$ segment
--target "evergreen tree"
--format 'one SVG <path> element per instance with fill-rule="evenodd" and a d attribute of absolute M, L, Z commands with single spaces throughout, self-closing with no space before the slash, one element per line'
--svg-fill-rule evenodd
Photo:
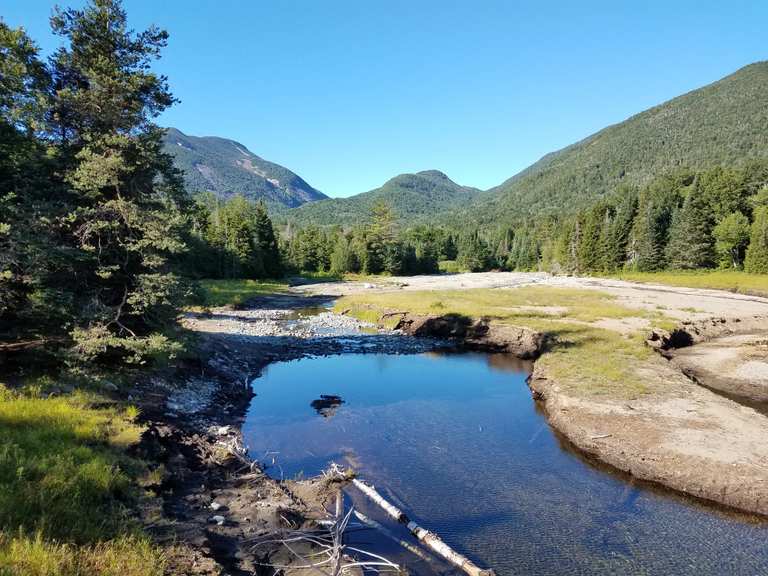
<path fill-rule="evenodd" d="M 472 272 L 487 270 L 490 265 L 490 251 L 485 241 L 479 235 L 477 230 L 463 237 L 459 246 L 457 257 L 457 262 L 460 268 Z"/>
<path fill-rule="evenodd" d="M 668 240 L 668 235 L 672 217 L 675 207 L 679 201 L 680 189 L 689 183 L 688 177 L 672 175 L 663 177 L 649 185 L 640 195 L 638 202 L 638 209 L 632 231 L 631 244 L 631 250 L 628 254 L 630 263 L 639 271 L 655 271 L 663 269 L 666 265 L 665 250 Z"/>
<path fill-rule="evenodd" d="M 627 255 L 633 224 L 637 211 L 637 195 L 635 190 L 624 187 L 617 192 L 618 198 L 612 217 L 604 222 L 604 228 L 601 234 L 602 268 L 606 271 L 614 271 L 622 268 L 627 261 Z"/>
<path fill-rule="evenodd" d="M 381 272 L 387 267 L 387 263 L 392 264 L 391 248 L 396 238 L 396 226 L 394 213 L 390 205 L 383 201 L 379 201 L 373 205 L 371 212 L 371 220 L 366 235 L 366 245 L 365 272 L 374 274 Z"/>
<path fill-rule="evenodd" d="M 712 233 L 714 222 L 712 210 L 707 198 L 699 186 L 694 186 L 688 193 L 681 208 L 675 212 L 670 230 L 669 243 L 666 250 L 666 256 L 670 267 L 680 269 L 693 269 L 713 267 L 715 263 L 714 239 Z"/>
<path fill-rule="evenodd" d="M 506 263 L 507 268 L 513 270 L 528 271 L 537 269 L 539 258 L 538 246 L 536 241 L 534 232 L 526 228 L 518 230 L 514 237 L 508 259 Z"/>
<path fill-rule="evenodd" d="M 47 69 L 38 57 L 37 48 L 23 30 L 13 30 L 0 20 L 0 341 L 43 337 L 43 328 L 54 330 L 67 320 L 66 303 L 56 298 L 51 286 L 59 264 L 48 220 L 56 214 L 56 195 L 62 184 L 55 176 L 54 166 L 47 154 L 42 134 L 50 80 Z"/>
<path fill-rule="evenodd" d="M 359 262 L 353 246 L 350 240 L 343 234 L 339 234 L 335 243 L 330 262 L 330 272 L 334 274 L 342 274 L 346 272 L 359 272 L 360 268 Z"/>
<path fill-rule="evenodd" d="M 283 273 L 277 237 L 271 221 L 268 215 L 267 209 L 264 203 L 260 201 L 255 207 L 253 214 L 253 226 L 256 245 L 260 253 L 264 272 L 267 277 L 276 278 Z"/>
<path fill-rule="evenodd" d="M 94 0 L 82 10 L 57 10 L 51 20 L 53 31 L 66 41 L 50 60 L 50 87 L 42 139 L 50 148 L 48 155 L 55 164 L 55 172 L 45 190 L 50 198 L 46 255 L 54 263 L 48 271 L 57 279 L 40 287 L 36 297 L 65 318 L 59 324 L 76 339 L 78 352 L 86 358 L 111 353 L 130 360 L 138 360 L 147 354 L 172 352 L 176 347 L 161 333 L 171 325 L 187 289 L 177 273 L 179 257 L 185 250 L 184 233 L 187 226 L 185 194 L 171 158 L 162 151 L 163 131 L 152 120 L 174 102 L 165 78 L 151 71 L 151 65 L 167 42 L 167 33 L 153 28 L 137 34 L 127 28 L 126 15 L 117 0 Z"/>
<path fill-rule="evenodd" d="M 577 250 L 577 260 L 579 272 L 586 272 L 601 270 L 601 256 L 602 252 L 601 237 L 601 231 L 603 227 L 604 213 L 604 206 L 598 205 L 579 216 L 581 233 Z"/>
<path fill-rule="evenodd" d="M 455 239 L 453 234 L 449 233 L 445 238 L 445 240 L 441 249 L 441 256 L 446 260 L 456 260 L 458 253 L 458 249 L 456 244 Z"/>

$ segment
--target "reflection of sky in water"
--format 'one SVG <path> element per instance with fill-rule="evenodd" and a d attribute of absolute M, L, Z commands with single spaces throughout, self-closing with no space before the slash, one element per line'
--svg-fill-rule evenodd
<path fill-rule="evenodd" d="M 450 545 L 504 574 L 768 574 L 767 526 L 662 493 L 642 488 L 590 466 L 569 451 L 564 450 L 531 399 L 522 367 L 503 357 L 474 355 L 349 355 L 305 359 L 272 365 L 254 383 L 254 397 L 244 431 L 253 456 L 277 452 L 273 475 L 317 474 L 331 459 L 353 465 L 424 526 L 437 531 Z M 319 415 L 311 403 L 323 395 L 338 395 L 343 401 L 328 418 Z"/>

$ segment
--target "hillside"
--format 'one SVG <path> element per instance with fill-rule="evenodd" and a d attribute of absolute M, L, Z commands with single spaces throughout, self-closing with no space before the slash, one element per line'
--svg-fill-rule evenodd
<path fill-rule="evenodd" d="M 174 156 L 176 165 L 184 171 L 186 186 L 190 192 L 210 191 L 222 197 L 240 194 L 253 199 L 262 199 L 270 204 L 291 207 L 326 198 L 324 194 L 315 189 L 297 175 L 286 168 L 260 158 L 235 141 L 217 137 L 199 137 L 189 136 L 174 128 L 169 128 L 165 138 L 165 149 Z"/>
<path fill-rule="evenodd" d="M 383 200 L 391 205 L 401 222 L 410 224 L 434 219 L 440 214 L 467 206 L 479 189 L 458 185 L 441 172 L 433 170 L 409 174 L 402 174 L 391 179 L 379 188 L 347 198 L 328 199 L 306 205 L 281 213 L 280 218 L 295 224 L 304 225 L 308 224 L 325 225 L 337 224 L 350 225 L 358 223 L 368 218 L 372 206 L 378 201 Z"/>
<path fill-rule="evenodd" d="M 603 130 L 559 151 L 547 155 L 539 161 L 497 187 L 478 195 L 471 208 L 472 214 L 482 222 L 496 221 L 500 214 L 511 220 L 552 212 L 571 211 L 622 184 L 643 184 L 656 175 L 677 167 L 704 168 L 719 164 L 738 164 L 749 158 L 768 158 L 768 62 L 760 62 L 745 67 L 719 81 L 671 100 Z"/>

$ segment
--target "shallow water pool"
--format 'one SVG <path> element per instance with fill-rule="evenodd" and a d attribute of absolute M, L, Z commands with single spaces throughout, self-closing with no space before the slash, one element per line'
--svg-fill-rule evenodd
<path fill-rule="evenodd" d="M 525 384 L 528 366 L 502 355 L 460 354 L 385 355 L 377 354 L 351 354 L 310 358 L 271 365 L 253 384 L 254 397 L 243 431 L 252 456 L 269 465 L 268 472 L 277 478 L 316 475 L 332 461 L 351 466 L 424 527 L 436 531 L 446 542 L 481 565 L 492 567 L 499 574 L 768 574 L 768 525 L 753 518 L 724 511 L 659 490 L 633 484 L 630 479 L 593 466 L 574 453 L 549 427 Z M 350 491 L 357 506 L 379 520 L 384 519 Z M 423 564 L 415 572 L 442 572 L 443 566 Z"/>

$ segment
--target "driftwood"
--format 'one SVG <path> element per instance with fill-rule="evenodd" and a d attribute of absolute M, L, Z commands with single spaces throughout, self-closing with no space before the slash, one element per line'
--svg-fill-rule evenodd
<path fill-rule="evenodd" d="M 38 340 L 25 341 L 8 343 L 0 343 L 0 352 L 17 352 L 40 347 L 46 344 L 50 340 L 40 339 Z"/>
<path fill-rule="evenodd" d="M 397 521 L 405 525 L 414 536 L 432 550 L 454 565 L 460 568 L 471 576 L 494 576 L 493 570 L 480 568 L 469 559 L 453 550 L 435 534 L 423 528 L 409 518 L 406 514 L 383 498 L 373 487 L 354 477 L 352 484 L 371 500 L 384 510 L 387 514 Z"/>
<path fill-rule="evenodd" d="M 403 540 L 380 523 L 370 518 L 358 511 L 354 509 L 354 516 L 363 524 L 368 527 L 376 530 L 422 560 L 429 563 L 435 562 L 433 558 L 429 556 L 418 547 L 410 543 Z"/>
<path fill-rule="evenodd" d="M 279 534 L 251 540 L 254 544 L 252 551 L 257 552 L 260 547 L 278 544 L 284 547 L 298 563 L 293 562 L 281 565 L 273 563 L 259 563 L 259 565 L 272 568 L 275 574 L 288 570 L 310 570 L 322 576 L 348 576 L 359 573 L 360 568 L 364 573 L 373 572 L 379 573 L 388 572 L 402 573 L 401 568 L 395 563 L 382 556 L 344 544 L 344 534 L 349 525 L 351 516 L 355 513 L 353 507 L 345 514 L 342 493 L 340 489 L 336 492 L 335 512 L 333 519 L 317 522 L 321 529 L 314 530 L 301 530 L 295 529 Z M 358 561 L 349 556 L 347 552 L 357 553 Z"/>
<path fill-rule="evenodd" d="M 408 314 L 408 312 L 404 311 L 397 311 L 393 312 L 388 312 L 381 315 L 381 319 L 383 319 L 395 316 L 404 316 Z"/>

